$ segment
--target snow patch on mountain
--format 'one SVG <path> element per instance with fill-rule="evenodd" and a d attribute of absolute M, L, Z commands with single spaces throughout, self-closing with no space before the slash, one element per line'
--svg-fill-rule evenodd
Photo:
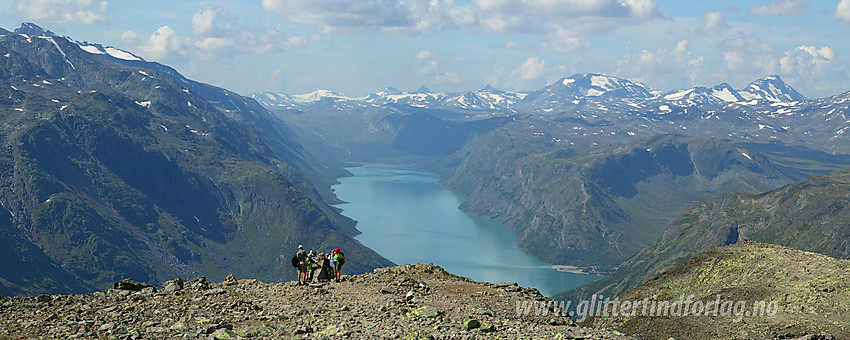
<path fill-rule="evenodd" d="M 142 61 L 142 59 L 128 52 L 112 47 L 108 47 L 104 50 L 107 54 L 115 58 L 120 59 L 132 61 Z"/>

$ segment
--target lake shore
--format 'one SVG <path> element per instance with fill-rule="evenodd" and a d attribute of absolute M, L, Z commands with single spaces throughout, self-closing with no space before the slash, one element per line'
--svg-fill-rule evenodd
<path fill-rule="evenodd" d="M 570 265 L 552 265 L 552 268 L 556 270 L 561 272 L 565 272 L 577 274 L 594 274 L 594 273 L 586 271 L 579 267 Z"/>

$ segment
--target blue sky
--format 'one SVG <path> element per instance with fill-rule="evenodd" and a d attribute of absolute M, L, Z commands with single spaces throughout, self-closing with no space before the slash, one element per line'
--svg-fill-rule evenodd
<path fill-rule="evenodd" d="M 423 85 L 435 91 L 454 92 L 482 88 L 488 84 L 500 89 L 514 91 L 534 90 L 575 73 L 598 72 L 638 81 L 663 91 L 727 82 L 735 88 L 742 88 L 755 79 L 775 73 L 807 97 L 818 98 L 850 91 L 850 0 L 832 1 L 794 0 L 739 1 L 709 0 L 265 0 L 240 1 L 80 0 L 0 0 L 0 27 L 12 30 L 25 20 L 80 41 L 96 42 L 128 50 L 150 61 L 168 64 L 190 78 L 228 88 L 242 94 L 264 91 L 298 94 L 326 88 L 350 96 L 364 96 L 390 86 L 409 92 Z"/>

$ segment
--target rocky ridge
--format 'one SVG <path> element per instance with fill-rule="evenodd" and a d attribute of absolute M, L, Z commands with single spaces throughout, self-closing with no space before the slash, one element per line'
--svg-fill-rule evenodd
<path fill-rule="evenodd" d="M 230 276 L 221 283 L 210 283 L 204 277 L 185 283 L 179 279 L 167 282 L 158 290 L 153 286 L 128 280 L 119 281 L 110 290 L 82 295 L 43 295 L 35 297 L 0 297 L 0 338 L 107 338 L 128 339 L 171 338 L 403 338 L 418 339 L 455 338 L 628 339 L 618 331 L 578 327 L 568 316 L 556 313 L 554 308 L 543 310 L 536 309 L 529 315 L 517 315 L 519 303 L 532 303 L 542 307 L 548 300 L 533 288 L 523 288 L 514 283 L 481 283 L 451 274 L 436 265 L 410 264 L 394 267 L 380 268 L 371 273 L 343 277 L 342 282 L 313 283 L 308 286 L 296 286 L 294 282 L 270 283 Z"/>

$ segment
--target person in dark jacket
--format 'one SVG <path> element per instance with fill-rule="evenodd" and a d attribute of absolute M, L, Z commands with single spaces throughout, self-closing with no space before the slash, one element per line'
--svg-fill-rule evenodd
<path fill-rule="evenodd" d="M 330 255 L 324 254 L 326 253 L 321 253 L 319 257 L 320 264 L 320 268 L 319 273 L 317 277 L 317 281 L 321 282 L 325 282 L 330 281 L 332 273 L 332 269 L 330 263 Z"/>

